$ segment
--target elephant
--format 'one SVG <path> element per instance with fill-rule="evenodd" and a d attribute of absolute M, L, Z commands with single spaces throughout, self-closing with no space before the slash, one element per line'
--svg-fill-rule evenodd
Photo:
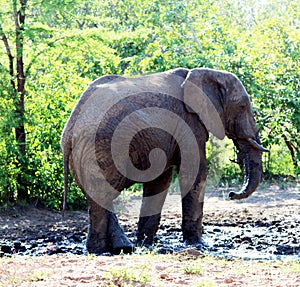
<path fill-rule="evenodd" d="M 136 245 L 151 245 L 159 227 L 161 212 L 174 170 L 177 170 L 182 202 L 182 229 L 183 239 L 186 244 L 196 244 L 201 242 L 204 195 L 207 175 L 206 144 L 210 132 L 221 140 L 226 136 L 232 140 L 238 151 L 238 158 L 244 167 L 245 175 L 245 182 L 240 192 L 230 192 L 229 199 L 239 199 L 246 198 L 253 193 L 260 183 L 262 175 L 262 153 L 269 151 L 261 145 L 259 131 L 256 125 L 249 96 L 237 76 L 229 72 L 205 68 L 197 68 L 191 69 L 177 68 L 172 70 L 130 78 L 116 75 L 103 76 L 91 83 L 81 96 L 70 116 L 64 128 L 61 139 L 64 167 L 64 210 L 68 185 L 69 168 L 77 184 L 87 198 L 89 214 L 89 227 L 86 245 L 89 252 L 99 254 L 107 252 L 115 254 L 132 252 Z M 136 244 L 131 243 L 119 223 L 113 208 L 113 201 L 122 191 L 136 183 L 143 183 L 143 195 L 137 227 Z"/>

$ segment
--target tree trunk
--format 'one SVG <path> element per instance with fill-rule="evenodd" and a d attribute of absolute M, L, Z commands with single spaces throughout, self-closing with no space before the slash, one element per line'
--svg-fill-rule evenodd
<path fill-rule="evenodd" d="M 292 144 L 292 142 L 288 140 L 288 138 L 283 133 L 283 137 L 286 144 L 290 152 L 292 159 L 293 164 L 295 168 L 296 171 L 298 168 L 298 160 L 297 155 L 299 152 L 298 148 Z"/>
<path fill-rule="evenodd" d="M 26 136 L 24 124 L 25 124 L 25 114 L 24 100 L 26 92 L 25 89 L 25 78 L 23 56 L 24 37 L 25 13 L 26 8 L 27 0 L 20 0 L 21 5 L 19 11 L 17 8 L 17 0 L 13 0 L 14 16 L 15 23 L 16 41 L 16 61 L 17 83 L 17 88 L 15 101 L 17 124 L 15 131 L 16 140 L 19 148 L 19 154 L 17 158 L 18 159 L 19 173 L 17 177 L 18 193 L 18 199 L 24 200 L 28 200 L 28 193 L 26 179 Z"/>

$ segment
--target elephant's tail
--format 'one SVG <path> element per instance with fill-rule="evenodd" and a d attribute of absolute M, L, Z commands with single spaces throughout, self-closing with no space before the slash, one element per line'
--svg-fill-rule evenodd
<path fill-rule="evenodd" d="M 68 190 L 68 181 L 69 163 L 69 152 L 64 152 L 63 155 L 63 159 L 64 177 L 64 188 L 63 203 L 62 216 L 64 217 L 65 212 L 67 207 L 66 205 Z"/>

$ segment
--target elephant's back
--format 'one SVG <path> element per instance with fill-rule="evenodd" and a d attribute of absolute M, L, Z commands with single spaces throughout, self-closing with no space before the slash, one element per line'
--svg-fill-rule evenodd
<path fill-rule="evenodd" d="M 139 170 L 146 170 L 151 166 L 149 155 L 152 150 L 158 148 L 163 150 L 167 156 L 167 165 L 173 165 L 177 159 L 174 155 L 178 145 L 177 141 L 179 134 L 176 130 L 178 126 L 178 122 L 185 119 L 185 110 L 182 100 L 182 90 L 181 85 L 184 80 L 183 76 L 189 71 L 182 69 L 178 69 L 168 73 L 164 73 L 133 79 L 122 78 L 99 85 L 95 82 L 90 88 L 89 93 L 81 103 L 80 110 L 77 111 L 76 120 L 73 126 L 72 142 L 73 148 L 79 151 L 75 154 L 79 157 L 74 159 L 75 165 L 82 165 L 81 169 L 97 169 L 115 189 L 119 190 L 131 185 L 134 181 L 127 178 L 119 169 L 116 162 L 126 165 L 131 163 Z M 177 133 L 177 139 L 173 135 Z"/>

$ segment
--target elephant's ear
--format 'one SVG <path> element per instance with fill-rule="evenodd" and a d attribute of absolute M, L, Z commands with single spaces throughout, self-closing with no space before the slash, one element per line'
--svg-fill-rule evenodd
<path fill-rule="evenodd" d="M 221 101 L 222 95 L 225 91 L 222 92 L 223 87 L 218 81 L 218 77 L 214 74 L 216 71 L 209 69 L 194 69 L 189 72 L 182 86 L 184 90 L 183 100 L 185 104 L 188 111 L 192 113 L 197 113 L 200 119 L 203 123 L 208 131 L 221 140 L 225 137 L 225 132 L 223 123 L 221 119 L 221 115 L 223 114 L 223 110 Z"/>

